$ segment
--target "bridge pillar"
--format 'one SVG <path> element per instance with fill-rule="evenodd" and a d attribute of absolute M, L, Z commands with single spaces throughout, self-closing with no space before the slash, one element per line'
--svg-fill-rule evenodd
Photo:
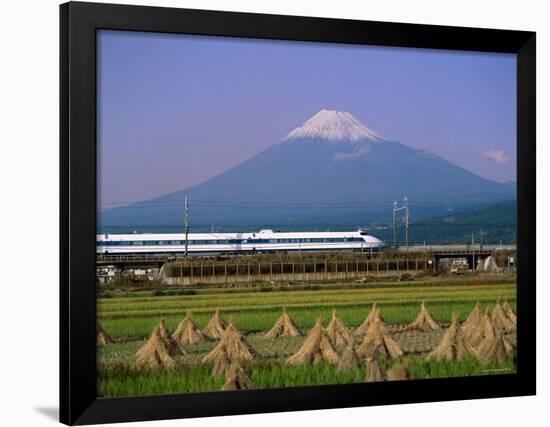
<path fill-rule="evenodd" d="M 161 283 L 166 284 L 167 284 L 166 277 L 166 265 L 164 262 L 160 267 L 158 275 L 158 279 Z"/>

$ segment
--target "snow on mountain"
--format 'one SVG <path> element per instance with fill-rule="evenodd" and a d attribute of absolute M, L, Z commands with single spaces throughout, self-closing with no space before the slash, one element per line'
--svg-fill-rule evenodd
<path fill-rule="evenodd" d="M 355 142 L 363 140 L 367 140 L 375 142 L 384 141 L 376 132 L 366 127 L 356 118 L 348 112 L 344 112 L 323 109 L 317 113 L 302 125 L 289 133 L 282 141 L 287 141 L 300 138 L 306 138 L 323 139 L 331 141 L 350 141 Z"/>

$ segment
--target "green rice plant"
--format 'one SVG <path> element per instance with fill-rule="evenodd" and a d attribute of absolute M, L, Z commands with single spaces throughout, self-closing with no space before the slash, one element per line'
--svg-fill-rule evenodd
<path fill-rule="evenodd" d="M 438 361 L 432 360 L 428 362 L 421 358 L 410 358 L 409 367 L 411 374 L 413 378 L 434 378 L 455 377 L 485 375 L 506 374 L 515 373 L 516 369 L 513 357 L 509 357 L 505 364 L 501 365 L 494 363 L 486 365 L 482 364 L 473 358 L 469 358 L 459 361 L 452 361 L 444 360 Z"/>
<path fill-rule="evenodd" d="M 161 371 L 137 371 L 127 366 L 101 367 L 98 377 L 98 388 L 100 395 L 110 397 L 220 391 L 225 379 L 213 377 L 209 366 L 179 364 L 177 369 Z M 308 365 L 264 364 L 251 364 L 246 368 L 256 388 L 273 388 L 318 385 L 359 383 L 364 381 L 365 375 L 364 363 L 357 371 L 338 371 L 335 366 L 327 364 Z M 421 357 L 416 358 L 408 357 L 407 361 L 412 379 L 427 379 L 515 373 L 515 365 L 512 357 L 503 365 L 483 365 L 474 359 L 467 359 L 459 361 L 433 361 L 427 362 Z M 381 361 L 381 365 L 387 370 L 398 361 Z"/>
<path fill-rule="evenodd" d="M 98 299 L 98 308 L 103 317 L 128 315 L 134 313 L 138 315 L 155 314 L 161 311 L 165 312 L 183 310 L 191 310 L 199 312 L 211 309 L 215 305 L 232 309 L 242 309 L 252 306 L 259 308 L 264 306 L 283 305 L 302 305 L 345 304 L 359 301 L 368 302 L 376 301 L 380 303 L 410 300 L 435 300 L 440 299 L 455 300 L 468 299 L 475 295 L 482 295 L 488 298 L 504 298 L 515 290 L 515 284 L 494 284 L 481 286 L 464 285 L 450 286 L 412 286 L 391 288 L 353 289 L 321 289 L 315 292 L 307 291 L 276 291 L 270 292 L 265 295 L 253 292 L 234 294 L 223 293 L 187 295 L 178 295 L 167 297 L 126 298 L 116 298 Z"/>
<path fill-rule="evenodd" d="M 211 376 L 209 366 L 181 366 L 176 370 L 148 371 L 137 371 L 128 367 L 118 366 L 113 368 L 100 370 L 98 377 L 98 391 L 100 396 L 107 396 L 111 397 L 124 396 L 152 395 L 201 392 L 220 390 L 224 382 L 224 378 L 216 378 Z"/>
<path fill-rule="evenodd" d="M 333 307 L 337 309 L 338 315 L 347 326 L 354 327 L 360 325 L 371 309 L 372 302 L 361 304 L 312 306 L 288 307 L 288 313 L 300 328 L 310 328 L 319 316 L 325 324 L 329 321 Z M 165 320 L 168 326 L 172 331 L 185 316 L 185 312 L 175 314 L 139 317 L 130 316 L 115 318 L 104 318 L 100 317 L 102 325 L 110 336 L 123 339 L 141 339 L 147 336 L 162 316 Z M 272 306 L 257 310 L 252 308 L 235 311 L 221 309 L 222 316 L 228 320 L 232 320 L 237 328 L 248 333 L 262 331 L 269 329 L 281 314 L 282 306 Z M 482 301 L 481 309 L 488 305 L 491 309 L 497 299 L 484 300 L 481 295 L 466 302 L 451 301 L 435 302 L 425 302 L 435 320 L 445 323 L 450 322 L 453 311 L 457 313 L 463 321 L 478 301 Z M 408 302 L 404 301 L 397 304 L 379 304 L 383 317 L 388 324 L 405 324 L 414 320 L 418 313 L 420 301 Z M 193 317 L 200 328 L 204 327 L 214 312 L 215 306 L 209 312 L 193 313 Z M 512 294 L 507 298 L 513 307 L 516 300 Z"/>

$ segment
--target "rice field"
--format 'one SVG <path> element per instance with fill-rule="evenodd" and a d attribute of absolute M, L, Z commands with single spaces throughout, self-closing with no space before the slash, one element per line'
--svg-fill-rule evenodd
<path fill-rule="evenodd" d="M 209 366 L 195 366 L 183 365 L 172 371 L 135 371 L 130 368 L 123 367 L 99 372 L 99 391 L 101 396 L 118 397 L 128 396 L 170 394 L 219 391 L 226 380 L 222 377 L 213 377 Z M 363 382 L 365 377 L 365 368 L 363 364 L 357 371 L 339 372 L 334 365 L 325 364 L 292 366 L 283 364 L 264 365 L 259 364 L 250 366 L 249 371 L 251 379 L 258 388 L 296 387 L 323 384 L 346 384 Z M 450 377 L 511 373 L 515 371 L 513 360 L 508 360 L 505 365 L 481 365 L 474 359 L 465 360 L 457 362 L 426 362 L 420 359 L 410 359 L 409 366 L 412 378 L 427 378 Z"/>
<path fill-rule="evenodd" d="M 511 304 L 516 300 L 515 283 L 496 283 L 482 285 L 451 285 L 429 286 L 418 284 L 403 286 L 354 289 L 320 289 L 308 291 L 241 292 L 237 293 L 224 292 L 177 296 L 146 297 L 130 297 L 98 299 L 98 319 L 111 336 L 126 339 L 141 339 L 147 336 L 161 318 L 165 318 L 168 328 L 175 328 L 189 310 L 199 327 L 204 327 L 215 310 L 219 309 L 226 319 L 232 321 L 239 330 L 249 333 L 269 329 L 279 316 L 283 307 L 287 308 L 293 319 L 299 327 L 310 327 L 319 316 L 324 321 L 328 320 L 332 309 L 336 309 L 339 317 L 349 326 L 360 325 L 374 302 L 383 308 L 384 318 L 388 324 L 401 324 L 411 322 L 416 316 L 420 302 L 425 302 L 436 321 L 449 322 L 453 311 L 457 312 L 463 320 L 477 302 L 491 306 L 498 300 L 508 300 Z"/>
<path fill-rule="evenodd" d="M 216 309 L 245 335 L 248 342 L 261 356 L 261 360 L 250 365 L 247 371 L 257 388 L 362 382 L 365 377 L 364 363 L 358 371 L 341 372 L 329 364 L 290 366 L 283 361 L 298 350 L 304 341 L 304 337 L 264 338 L 263 333 L 274 325 L 284 306 L 294 322 L 307 333 L 319 316 L 326 327 L 333 309 L 351 331 L 363 321 L 376 301 L 386 323 L 403 349 L 413 378 L 430 378 L 515 372 L 515 364 L 511 359 L 501 366 L 483 365 L 474 359 L 449 362 L 426 362 L 421 356 L 437 345 L 444 331 L 402 333 L 402 326 L 413 321 L 418 314 L 420 303 L 424 302 L 435 320 L 444 325 L 449 323 L 455 311 L 463 321 L 478 301 L 482 310 L 493 307 L 496 301 L 507 301 L 515 308 L 516 286 L 513 282 L 433 284 L 416 283 L 341 289 L 325 289 L 259 292 L 199 291 L 193 295 L 179 295 L 157 296 L 148 295 L 102 298 L 98 299 L 98 320 L 114 342 L 98 349 L 98 393 L 103 396 L 123 396 L 212 391 L 219 391 L 225 379 L 212 377 L 211 368 L 200 364 L 200 359 L 218 343 L 210 341 L 186 347 L 187 355 L 176 357 L 176 369 L 168 371 L 136 371 L 133 367 L 133 357 L 162 317 L 172 332 L 189 310 L 199 328 L 204 328 Z M 515 335 L 507 338 L 515 343 Z"/>

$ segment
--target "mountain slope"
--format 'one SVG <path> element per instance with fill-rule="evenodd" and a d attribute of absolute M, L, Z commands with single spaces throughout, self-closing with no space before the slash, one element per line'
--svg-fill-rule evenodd
<path fill-rule="evenodd" d="M 509 243 L 515 243 L 517 226 L 517 207 L 515 201 L 508 201 L 466 210 L 451 212 L 444 216 L 428 219 L 411 224 L 410 229 L 411 238 L 415 243 L 429 242 L 470 244 L 473 233 L 476 244 L 480 242 L 480 230 L 483 230 L 483 241 L 488 244 Z"/>
<path fill-rule="evenodd" d="M 196 229 L 208 228 L 213 220 L 220 229 L 248 229 L 262 226 L 307 229 L 348 227 L 391 218 L 391 203 L 408 193 L 415 218 L 421 218 L 444 213 L 450 207 L 474 205 L 494 201 L 514 199 L 515 195 L 512 186 L 487 180 L 428 152 L 416 150 L 398 142 L 386 140 L 363 125 L 349 113 L 322 110 L 300 127 L 288 133 L 286 138 L 233 168 L 199 185 L 143 202 L 102 212 L 100 216 L 100 227 L 107 229 L 119 226 L 128 226 L 140 229 L 147 227 L 179 226 L 182 222 L 184 196 L 189 195 L 191 207 L 191 222 Z"/>

